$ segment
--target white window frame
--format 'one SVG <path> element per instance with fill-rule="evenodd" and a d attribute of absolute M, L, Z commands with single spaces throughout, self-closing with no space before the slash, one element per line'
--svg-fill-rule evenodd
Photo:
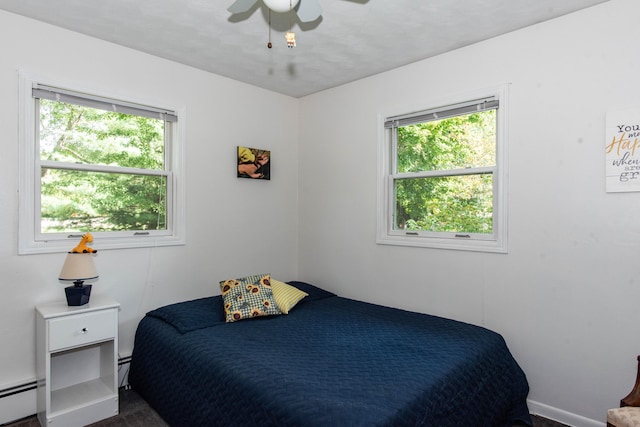
<path fill-rule="evenodd" d="M 40 160 L 37 137 L 39 124 L 36 114 L 36 101 L 32 93 L 33 88 L 47 86 L 102 99 L 116 99 L 124 105 L 160 105 L 160 103 L 142 100 L 126 99 L 110 94 L 108 90 L 82 87 L 74 83 L 57 80 L 28 73 L 21 70 L 19 76 L 19 192 L 18 251 L 19 255 L 68 251 L 76 244 L 82 233 L 65 233 L 41 235 L 40 212 L 40 169 L 46 162 Z M 184 107 L 177 108 L 166 108 L 179 117 L 178 121 L 172 123 L 170 133 L 166 138 L 165 170 L 158 173 L 167 177 L 167 230 L 143 232 L 133 230 L 129 232 L 92 232 L 95 240 L 94 245 L 98 250 L 180 245 L 185 244 L 185 190 L 183 174 L 184 168 L 184 149 L 186 113 Z M 90 171 L 109 171 L 108 167 L 92 165 Z M 64 167 L 70 169 L 83 169 L 84 166 L 69 164 Z M 133 169 L 131 173 L 157 173 Z M 60 167 L 62 163 L 56 162 L 56 167 Z"/>
<path fill-rule="evenodd" d="M 377 222 L 376 243 L 390 245 L 501 253 L 508 253 L 508 129 L 508 84 L 493 88 L 475 91 L 431 102 L 418 108 L 402 107 L 379 114 L 378 161 L 378 183 Z M 456 233 L 412 232 L 394 229 L 395 198 L 394 193 L 394 180 L 399 176 L 393 174 L 396 159 L 395 144 L 392 138 L 395 133 L 384 127 L 384 122 L 391 118 L 411 115 L 411 112 L 421 112 L 445 110 L 452 106 L 461 105 L 472 101 L 493 98 L 499 102 L 496 119 L 497 124 L 496 135 L 496 166 L 490 171 L 493 175 L 493 233 L 489 235 Z"/>

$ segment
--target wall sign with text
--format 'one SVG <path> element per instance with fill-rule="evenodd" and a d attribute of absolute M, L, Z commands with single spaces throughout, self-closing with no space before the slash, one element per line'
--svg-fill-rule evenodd
<path fill-rule="evenodd" d="M 605 146 L 606 168 L 606 192 L 619 192 L 640 191 L 640 108 L 627 110 L 608 112 L 606 118 L 606 137 Z"/>

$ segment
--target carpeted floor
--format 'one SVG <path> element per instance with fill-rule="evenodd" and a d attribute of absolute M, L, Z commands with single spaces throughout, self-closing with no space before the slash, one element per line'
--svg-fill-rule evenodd
<path fill-rule="evenodd" d="M 135 391 L 120 389 L 120 412 L 118 416 L 112 417 L 93 424 L 90 427 L 169 427 L 161 418 Z M 568 427 L 563 424 L 533 415 L 533 427 Z M 16 422 L 6 425 L 6 427 L 39 427 L 40 425 L 35 415 Z"/>

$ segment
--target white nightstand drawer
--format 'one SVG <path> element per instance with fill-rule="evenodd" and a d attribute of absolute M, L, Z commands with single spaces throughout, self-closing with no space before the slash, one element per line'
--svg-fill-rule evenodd
<path fill-rule="evenodd" d="M 49 326 L 49 351 L 53 351 L 105 340 L 115 337 L 117 330 L 117 313 L 115 309 L 112 310 L 105 310 L 71 316 L 52 319 L 48 320 Z"/>

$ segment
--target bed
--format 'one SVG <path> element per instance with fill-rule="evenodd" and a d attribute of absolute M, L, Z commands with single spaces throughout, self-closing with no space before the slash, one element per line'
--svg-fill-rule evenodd
<path fill-rule="evenodd" d="M 137 328 L 129 376 L 130 385 L 172 426 L 492 426 L 532 425 L 526 403 L 528 385 L 525 375 L 512 356 L 500 335 L 484 328 L 453 320 L 376 305 L 341 297 L 304 282 L 288 282 L 308 295 L 287 314 L 226 323 L 221 295 L 168 305 L 148 312 Z"/>

